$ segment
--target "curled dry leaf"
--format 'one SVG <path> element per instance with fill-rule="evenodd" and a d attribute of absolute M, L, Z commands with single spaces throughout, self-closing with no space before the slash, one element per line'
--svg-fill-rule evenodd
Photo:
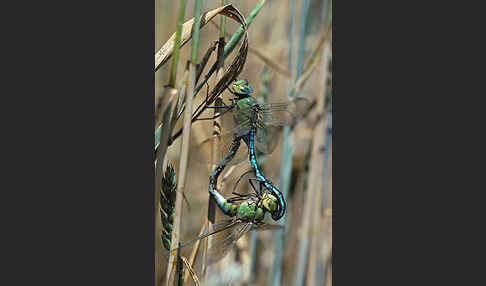
<path fill-rule="evenodd" d="M 237 55 L 235 56 L 223 75 L 218 81 L 214 88 L 211 91 L 208 100 L 201 103 L 193 112 L 192 122 L 196 121 L 199 116 L 204 112 L 205 104 L 211 105 L 230 83 L 236 79 L 243 69 L 246 62 L 248 50 L 248 40 L 247 25 L 244 16 L 235 8 L 230 4 L 205 13 L 201 16 L 205 18 L 205 23 L 211 19 L 206 16 L 211 12 L 217 10 L 222 15 L 232 18 L 242 25 L 242 29 L 244 30 L 243 38 Z M 172 138 L 174 140 L 183 133 L 181 127 Z M 194 96 L 198 91 L 200 89 L 196 89 Z M 156 64 L 157 62 L 157 55 L 156 57 Z"/>
<path fill-rule="evenodd" d="M 243 15 L 231 4 L 230 4 L 206 12 L 201 15 L 200 28 L 201 29 L 213 18 L 217 15 L 223 15 L 227 17 L 231 18 L 243 25 L 246 26 Z M 175 43 L 175 32 L 156 54 L 155 52 L 155 71 L 157 71 L 162 65 L 166 63 L 171 56 L 173 52 Z M 194 17 L 183 24 L 181 38 L 181 47 L 185 45 L 191 38 L 192 34 L 192 29 L 194 21 Z"/>

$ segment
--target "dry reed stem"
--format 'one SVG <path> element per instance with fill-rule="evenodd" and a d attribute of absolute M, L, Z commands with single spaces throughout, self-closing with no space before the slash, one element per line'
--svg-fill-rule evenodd
<path fill-rule="evenodd" d="M 220 13 L 235 20 L 241 25 L 239 29 L 235 34 L 235 39 L 240 39 L 242 35 L 244 36 L 237 54 L 229 66 L 221 79 L 219 80 L 211 91 L 207 102 L 202 102 L 196 109 L 192 118 L 192 122 L 196 121 L 199 116 L 206 110 L 205 103 L 209 105 L 212 104 L 231 82 L 235 80 L 241 72 L 246 62 L 248 49 L 248 38 L 246 21 L 243 15 L 235 8 L 231 4 L 224 7 L 229 7 L 224 12 L 228 14 Z M 200 89 L 202 85 L 206 83 L 209 78 L 212 74 L 214 65 L 197 88 L 193 96 L 195 96 Z M 172 136 L 171 143 L 182 134 L 182 127 Z M 234 39 L 233 46 L 239 41 Z M 233 49 L 228 49 L 229 54 Z M 225 54 L 226 56 L 226 49 Z"/>
<path fill-rule="evenodd" d="M 191 254 L 190 259 L 190 264 L 193 268 L 195 261 L 195 259 L 197 255 L 201 241 L 200 239 L 196 241 Z M 203 223 L 199 232 L 198 237 L 202 235 L 204 232 L 206 228 L 205 227 L 205 223 Z M 189 276 L 189 273 L 186 273 L 184 279 L 184 283 L 188 283 L 187 282 Z"/>
<path fill-rule="evenodd" d="M 321 190 L 319 187 L 319 179 L 322 175 L 322 171 L 324 166 L 324 155 L 323 148 L 325 141 L 326 119 L 324 115 L 325 91 L 328 73 L 327 68 L 329 59 L 330 49 L 329 45 L 324 45 L 323 56 L 323 67 L 322 71 L 323 77 L 323 83 L 322 92 L 318 98 L 318 106 L 319 112 L 322 116 L 321 119 L 316 126 L 313 132 L 313 138 L 311 154 L 308 189 L 306 194 L 302 219 L 301 237 L 299 245 L 299 256 L 298 261 L 299 265 L 296 272 L 294 285 L 302 285 L 304 278 L 305 267 L 309 248 L 309 240 L 312 235 L 311 231 L 312 215 L 312 211 L 315 209 L 320 211 L 320 207 L 316 208 L 315 204 L 320 203 Z M 307 277 L 308 279 L 312 279 L 312 277 Z"/>
<path fill-rule="evenodd" d="M 327 174 L 328 179 L 326 189 L 326 195 L 328 198 L 326 202 L 326 207 L 321 213 L 321 219 L 322 223 L 325 228 L 323 232 L 319 234 L 321 243 L 318 252 L 320 255 L 319 259 L 322 265 L 322 270 L 327 276 L 331 276 L 332 274 L 329 270 L 330 265 L 332 262 L 332 203 L 331 199 L 332 191 L 332 152 L 332 143 L 330 147 L 329 160 L 329 166 Z M 329 277 L 324 277 L 327 279 Z"/>
<path fill-rule="evenodd" d="M 325 98 L 326 100 L 328 89 L 327 80 L 328 66 L 331 47 L 327 44 L 322 47 L 321 45 L 323 58 L 321 65 L 320 73 L 323 74 L 324 80 L 321 81 L 321 85 L 319 91 L 319 95 L 317 104 L 318 108 L 318 112 L 321 116 L 321 118 L 314 130 L 316 132 L 323 132 L 321 145 L 319 148 L 320 154 L 314 154 L 310 157 L 314 159 L 313 155 L 319 156 L 323 160 L 317 165 L 311 165 L 310 175 L 309 180 L 315 178 L 316 182 L 315 186 L 316 190 L 322 190 L 322 180 L 318 180 L 318 175 L 311 172 L 321 174 L 324 172 L 325 154 L 323 147 L 325 147 L 326 137 L 330 135 L 326 131 L 327 127 L 328 113 L 324 114 Z M 312 227 L 310 230 L 309 236 L 311 240 L 311 244 L 309 254 L 309 262 L 307 270 L 306 281 L 306 285 L 310 286 L 315 284 L 317 265 L 319 257 L 319 248 L 323 244 L 325 229 L 322 229 L 325 217 L 324 219 L 321 215 L 321 211 L 322 191 L 317 191 L 315 197 L 314 206 L 312 206 L 313 215 L 312 216 Z"/>
<path fill-rule="evenodd" d="M 222 25 L 220 31 L 220 35 L 218 48 L 217 61 L 218 64 L 216 73 L 216 77 L 219 82 L 224 76 L 224 46 L 225 42 L 224 37 L 224 32 L 225 25 Z M 220 117 L 213 120 L 213 136 L 217 137 L 217 136 L 221 135 L 221 129 L 222 123 Z M 215 140 L 212 149 L 212 161 L 215 162 L 220 152 L 219 144 L 220 140 Z M 222 268 L 222 262 L 220 261 L 207 268 L 210 269 L 209 273 L 219 272 Z M 209 217 L 216 218 L 215 213 L 216 209 L 214 199 L 213 201 L 210 195 L 209 200 L 208 208 L 211 203 L 211 208 L 212 214 L 208 214 L 208 220 Z M 214 243 L 214 236 L 207 237 L 207 245 L 208 249 L 211 248 Z M 218 97 L 215 102 L 215 105 L 222 105 L 222 100 Z M 221 113 L 215 108 L 213 114 L 215 116 Z M 210 228 L 214 221 L 208 221 L 208 227 Z M 210 172 L 215 168 L 216 168 L 216 164 L 212 164 Z M 225 17 L 221 16 L 221 21 L 222 23 Z M 206 257 L 204 257 L 204 265 L 206 265 Z M 221 0 L 223 6 L 225 0 Z M 221 188 L 218 189 L 222 190 Z"/>
<path fill-rule="evenodd" d="M 186 106 L 183 124 L 184 124 L 183 135 L 181 143 L 181 151 L 179 164 L 177 193 L 175 207 L 174 219 L 171 243 L 171 249 L 176 249 L 180 241 L 181 227 L 181 223 L 183 207 L 182 203 L 183 199 L 186 180 L 189 152 L 190 143 L 191 121 L 193 98 L 193 96 L 187 96 L 193 93 L 195 81 L 195 66 L 192 62 L 189 67 L 189 79 L 186 97 L 185 98 Z M 173 271 L 175 266 L 176 256 L 175 252 L 169 252 L 169 260 L 167 273 L 166 286 L 171 285 L 174 278 Z"/>
<path fill-rule="evenodd" d="M 286 125 L 283 130 L 283 141 L 281 154 L 280 183 L 280 189 L 285 199 L 287 199 L 290 186 L 290 180 L 292 164 L 292 139 L 290 136 L 290 128 Z M 277 286 L 282 284 L 282 277 L 283 275 L 282 270 L 284 262 L 284 250 L 285 246 L 284 242 L 285 238 L 284 231 L 282 230 L 275 233 L 274 238 L 274 254 L 275 256 L 270 280 L 271 285 Z M 288 69 L 292 71 L 293 68 L 294 31 L 295 9 L 296 0 L 291 0 L 290 2 L 288 31 Z M 290 80 L 287 85 L 286 94 L 286 99 L 289 100 L 291 93 L 290 94 L 291 85 Z M 286 215 L 281 220 L 281 224 L 286 224 Z"/>
<path fill-rule="evenodd" d="M 184 256 L 181 256 L 181 258 L 188 271 L 186 275 L 188 275 L 190 274 L 192 278 L 195 285 L 197 286 L 201 285 L 200 284 L 199 280 L 196 274 L 191 265 Z M 186 283 L 186 279 L 185 278 L 184 283 Z"/>

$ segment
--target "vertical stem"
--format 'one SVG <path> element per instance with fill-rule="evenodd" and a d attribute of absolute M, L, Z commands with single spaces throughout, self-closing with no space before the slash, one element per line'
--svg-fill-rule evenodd
<path fill-rule="evenodd" d="M 302 72 L 305 49 L 306 24 L 307 15 L 308 9 L 308 0 L 302 0 L 301 7 L 300 23 L 299 28 L 299 38 L 297 56 L 297 61 L 295 77 L 296 82 Z"/>
<path fill-rule="evenodd" d="M 186 97 L 186 105 L 183 124 L 184 125 L 181 145 L 182 143 L 179 165 L 177 193 L 176 198 L 174 219 L 171 243 L 171 249 L 175 249 L 178 245 L 180 241 L 182 213 L 183 209 L 183 199 L 185 187 L 188 163 L 191 127 L 191 120 L 193 108 L 193 96 L 188 96 L 194 92 L 196 67 L 199 38 L 201 0 L 196 0 L 195 7 L 195 20 L 192 29 L 192 35 L 191 62 L 189 66 L 189 79 Z M 174 278 L 172 271 L 174 267 L 174 255 L 171 251 L 168 265 L 166 285 L 170 285 Z"/>
<path fill-rule="evenodd" d="M 195 66 L 197 63 L 197 58 L 199 42 L 200 19 L 201 4 L 201 0 L 196 0 L 195 3 L 195 11 L 194 22 L 192 30 L 192 37 L 191 58 L 191 63 Z"/>
<path fill-rule="evenodd" d="M 233 34 L 231 38 L 224 48 L 224 59 L 232 52 L 243 35 L 244 31 L 243 26 L 240 26 L 237 31 Z M 261 0 L 253 9 L 245 20 L 248 29 L 254 18 L 258 13 L 263 6 L 266 0 Z M 215 63 L 210 69 L 209 71 L 202 81 L 197 87 L 193 96 L 195 96 L 208 80 L 211 76 L 217 69 L 217 63 Z"/>
<path fill-rule="evenodd" d="M 318 215 L 311 216 L 313 211 L 320 213 L 320 206 L 322 191 L 318 188 L 320 184 L 319 179 L 322 174 L 324 167 L 325 158 L 322 149 L 325 143 L 326 127 L 326 121 L 327 117 L 324 113 L 325 97 L 326 85 L 327 87 L 328 64 L 330 49 L 329 43 L 324 45 L 322 68 L 323 80 L 323 85 L 321 93 L 318 99 L 319 114 L 321 114 L 322 118 L 314 129 L 312 138 L 314 138 L 312 145 L 312 149 L 310 166 L 309 183 L 304 204 L 304 212 L 302 218 L 302 222 L 301 235 L 299 243 L 297 267 L 295 278 L 294 285 L 303 285 L 305 276 L 307 263 L 309 252 L 309 246 L 311 238 L 314 248 L 318 247 L 317 243 L 323 243 L 316 240 L 317 235 L 320 231 L 316 230 L 312 231 L 311 225 L 314 221 L 319 219 Z M 317 253 L 312 253 L 310 261 L 315 260 L 310 266 L 315 268 L 315 262 Z M 314 283 L 315 274 L 311 268 L 312 277 L 308 277 L 308 283 Z"/>
<path fill-rule="evenodd" d="M 328 104 L 327 117 L 328 118 L 325 132 L 327 133 L 324 149 L 324 161 L 323 178 L 323 182 L 322 191 L 323 195 L 320 208 L 323 213 L 326 206 L 327 201 L 327 182 L 328 178 L 327 175 L 329 167 L 329 161 L 331 148 L 332 126 L 332 94 L 328 95 L 329 100 Z M 330 93 L 329 89 L 327 92 Z"/>
<path fill-rule="evenodd" d="M 223 77 L 224 73 L 224 65 L 225 33 L 225 29 L 226 17 L 222 15 L 220 17 L 220 30 L 216 66 L 217 64 L 217 79 L 219 80 Z M 203 274 L 207 274 L 210 276 L 217 272 L 217 270 L 221 268 L 221 262 L 215 264 L 208 268 L 206 264 L 206 259 L 207 249 L 211 247 L 214 242 L 213 240 L 213 236 L 207 237 L 207 242 L 204 253 L 203 258 Z M 208 202 L 208 230 L 211 225 L 215 223 L 216 212 L 216 208 L 214 199 L 209 195 Z M 213 122 L 213 136 L 219 136 L 221 133 L 221 120 L 218 116 Z M 219 159 L 217 154 L 220 154 L 219 149 L 219 140 L 215 140 L 211 150 L 212 154 L 212 161 L 215 162 Z M 215 105 L 222 105 L 221 99 L 218 97 L 215 102 Z M 216 117 L 221 112 L 217 109 L 214 109 L 213 114 Z M 221 0 L 221 6 L 224 6 L 226 4 L 226 0 Z M 211 165 L 211 172 L 217 165 Z"/>
<path fill-rule="evenodd" d="M 225 29 L 226 21 L 226 17 L 221 15 L 220 18 L 220 33 L 219 37 L 222 38 L 226 37 L 225 36 Z M 227 5 L 226 4 L 226 0 L 221 0 L 221 6 Z"/>
<path fill-rule="evenodd" d="M 226 46 L 225 45 L 224 56 L 226 57 L 231 53 L 238 42 L 244 34 L 244 30 L 243 26 L 240 26 L 236 32 L 235 32 Z M 259 12 L 265 3 L 265 0 L 261 0 L 253 9 L 245 20 L 248 29 L 253 20 Z"/>
<path fill-rule="evenodd" d="M 320 154 L 312 154 L 322 158 L 321 166 L 315 165 L 311 166 L 317 169 L 310 170 L 317 173 L 313 178 L 317 179 L 319 173 L 321 173 L 321 185 L 320 190 L 318 183 L 312 185 L 316 188 L 314 198 L 313 196 L 314 204 L 312 207 L 312 216 L 311 229 L 309 229 L 309 241 L 311 239 L 309 255 L 309 266 L 307 269 L 306 282 L 308 286 L 315 285 L 318 283 L 319 269 L 319 264 L 324 265 L 324 263 L 319 263 L 324 257 L 321 255 L 323 247 L 327 250 L 329 242 L 326 216 L 321 208 L 321 203 L 325 201 L 327 186 L 329 175 L 329 171 L 328 166 L 330 151 L 331 134 L 327 132 L 332 121 L 332 116 L 329 111 L 329 104 L 325 116 L 326 123 L 321 122 L 316 129 L 318 132 L 322 132 L 326 138 L 319 147 L 324 149 L 319 150 Z M 325 101 L 329 97 L 328 78 L 328 74 L 329 52 L 330 48 L 328 43 L 326 42 L 323 53 L 324 58 L 322 62 L 321 72 L 324 76 L 320 93 L 322 96 L 318 98 L 318 106 L 320 113 L 324 115 Z"/>
<path fill-rule="evenodd" d="M 291 146 L 289 140 L 289 126 L 284 126 L 283 135 L 284 140 L 282 150 L 282 166 L 280 170 L 280 189 L 284 195 L 284 199 L 287 200 L 290 182 L 291 162 L 292 157 L 291 152 Z M 274 249 L 275 255 L 273 268 L 271 274 L 271 285 L 276 286 L 281 286 L 284 243 L 284 230 L 276 230 L 274 237 Z M 288 45 L 289 49 L 288 56 L 288 70 L 292 72 L 292 60 L 294 40 L 294 36 L 293 29 L 294 31 L 295 7 L 295 0 L 291 0 L 289 9 L 290 13 L 289 17 L 288 36 Z M 292 83 L 288 82 L 286 97 L 289 100 Z M 281 220 L 281 224 L 285 226 L 286 214 Z"/>
<path fill-rule="evenodd" d="M 170 75 L 169 82 L 168 86 L 175 87 L 178 62 L 179 56 L 181 37 L 183 23 L 184 19 L 186 3 L 186 0 L 180 0 L 179 12 L 178 17 L 176 30 L 176 34 L 174 46 L 174 50 L 172 56 L 171 70 Z"/>

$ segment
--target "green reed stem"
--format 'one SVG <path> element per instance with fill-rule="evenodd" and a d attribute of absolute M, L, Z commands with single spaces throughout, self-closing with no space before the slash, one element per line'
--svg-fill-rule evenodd
<path fill-rule="evenodd" d="M 296 71 L 296 80 L 299 78 L 302 71 L 304 55 L 305 51 L 306 21 L 308 10 L 308 0 L 303 0 L 301 4 L 301 12 L 299 32 L 299 37 L 297 58 Z M 297 269 L 295 277 L 294 285 L 303 285 L 304 279 L 304 275 L 306 271 L 309 242 L 307 235 L 308 234 L 304 234 L 303 239 L 300 243 L 299 248 L 298 256 Z M 290 164 L 292 164 L 292 160 L 289 160 Z M 292 156 L 290 153 L 290 158 Z M 287 174 L 290 175 L 290 173 Z"/>
<path fill-rule="evenodd" d="M 231 38 L 224 48 L 224 55 L 225 59 L 232 52 L 243 35 L 244 31 L 243 26 L 240 26 L 237 31 L 233 34 Z M 246 19 L 247 28 L 249 27 L 253 20 L 259 12 L 263 6 L 266 0 L 262 0 L 254 7 Z M 211 68 L 208 73 L 197 87 L 193 95 L 196 96 L 200 90 L 206 83 L 212 75 L 217 69 L 217 61 Z"/>
<path fill-rule="evenodd" d="M 220 16 L 220 33 L 219 37 L 222 38 L 224 38 L 226 30 L 225 28 L 226 22 L 226 17 L 224 16 Z M 221 6 L 227 5 L 226 4 L 227 0 L 221 0 Z"/>
<path fill-rule="evenodd" d="M 170 75 L 169 82 L 169 86 L 174 87 L 175 87 L 176 81 L 177 70 L 179 55 L 181 39 L 182 30 L 185 12 L 186 4 L 186 0 L 180 0 L 179 12 L 178 17 L 176 30 L 176 34 L 174 46 L 174 50 L 172 56 L 171 70 Z"/>

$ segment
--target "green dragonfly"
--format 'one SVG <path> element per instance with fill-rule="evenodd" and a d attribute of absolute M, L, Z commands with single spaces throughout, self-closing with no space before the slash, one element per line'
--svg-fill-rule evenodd
<path fill-rule="evenodd" d="M 255 190 L 255 193 L 245 194 L 232 193 L 238 196 L 227 199 L 221 195 L 216 186 L 217 180 L 224 168 L 224 163 L 231 160 L 233 153 L 229 152 L 221 162 L 222 164 L 215 169 L 210 177 L 209 184 L 209 193 L 215 201 L 219 209 L 226 215 L 233 218 L 232 219 L 221 221 L 212 225 L 210 229 L 198 237 L 181 245 L 183 247 L 208 236 L 215 235 L 215 242 L 209 247 L 207 255 L 207 263 L 211 264 L 220 260 L 231 250 L 237 241 L 246 233 L 253 230 L 278 229 L 284 226 L 267 224 L 263 222 L 266 212 L 273 214 L 278 210 L 278 202 L 277 198 L 267 191 L 260 188 L 255 189 L 254 185 L 251 185 Z M 240 142 L 235 139 L 232 144 L 239 147 Z"/>
<path fill-rule="evenodd" d="M 269 224 L 263 222 L 266 212 L 273 212 L 278 208 L 277 198 L 268 192 L 257 191 L 257 194 L 242 195 L 227 199 L 222 196 L 212 183 L 210 185 L 210 192 L 222 212 L 233 219 L 220 221 L 214 224 L 205 232 L 196 238 L 182 244 L 180 247 L 184 247 L 193 243 L 198 240 L 214 235 L 215 242 L 208 249 L 206 262 L 210 264 L 214 263 L 225 257 L 243 235 L 250 231 L 255 231 L 280 229 L 284 226 Z"/>
<path fill-rule="evenodd" d="M 309 101 L 301 97 L 295 98 L 288 102 L 272 103 L 261 103 L 254 97 L 249 95 L 254 92 L 247 80 L 236 80 L 227 88 L 234 96 L 231 100 L 231 105 L 213 106 L 207 106 L 208 110 L 212 108 L 221 110 L 220 115 L 203 118 L 199 118 L 196 120 L 208 120 L 220 117 L 222 126 L 222 135 L 209 138 L 198 145 L 198 149 L 202 152 L 210 153 L 213 144 L 217 144 L 220 150 L 216 159 L 196 158 L 199 161 L 203 161 L 217 164 L 225 156 L 234 136 L 246 137 L 252 129 L 255 129 L 255 143 L 256 151 L 261 154 L 269 154 L 274 151 L 279 142 L 278 135 L 284 125 L 293 125 L 306 109 L 309 105 Z M 248 151 L 240 150 L 229 164 L 230 165 L 237 164 L 247 159 Z"/>
<path fill-rule="evenodd" d="M 213 146 L 218 145 L 219 153 L 215 160 L 210 160 L 211 163 L 218 164 L 218 168 L 231 164 L 236 164 L 249 157 L 250 163 L 254 170 L 257 180 L 278 199 L 279 207 L 278 212 L 272 213 L 272 217 L 275 221 L 279 219 L 285 214 L 286 204 L 283 195 L 268 179 L 264 177 L 258 166 L 256 155 L 257 152 L 261 154 L 267 154 L 272 153 L 278 143 L 278 133 L 283 126 L 294 124 L 299 116 L 309 105 L 307 100 L 302 98 L 295 98 L 291 101 L 282 103 L 273 103 L 267 104 L 259 103 L 256 98 L 249 95 L 254 92 L 247 80 L 237 80 L 230 85 L 229 90 L 235 96 L 232 100 L 232 105 L 216 106 L 205 106 L 208 108 L 214 108 L 221 109 L 220 115 L 223 129 L 227 131 L 222 135 L 212 137 L 202 142 L 198 147 L 198 154 L 210 154 Z M 249 148 L 247 150 L 239 149 L 239 144 L 234 144 L 234 140 L 238 141 L 243 140 Z M 233 153 L 229 161 L 225 159 L 229 153 Z M 215 117 L 208 118 L 199 118 L 198 120 L 214 119 Z M 211 175 L 212 177 L 216 171 L 216 168 Z"/>

